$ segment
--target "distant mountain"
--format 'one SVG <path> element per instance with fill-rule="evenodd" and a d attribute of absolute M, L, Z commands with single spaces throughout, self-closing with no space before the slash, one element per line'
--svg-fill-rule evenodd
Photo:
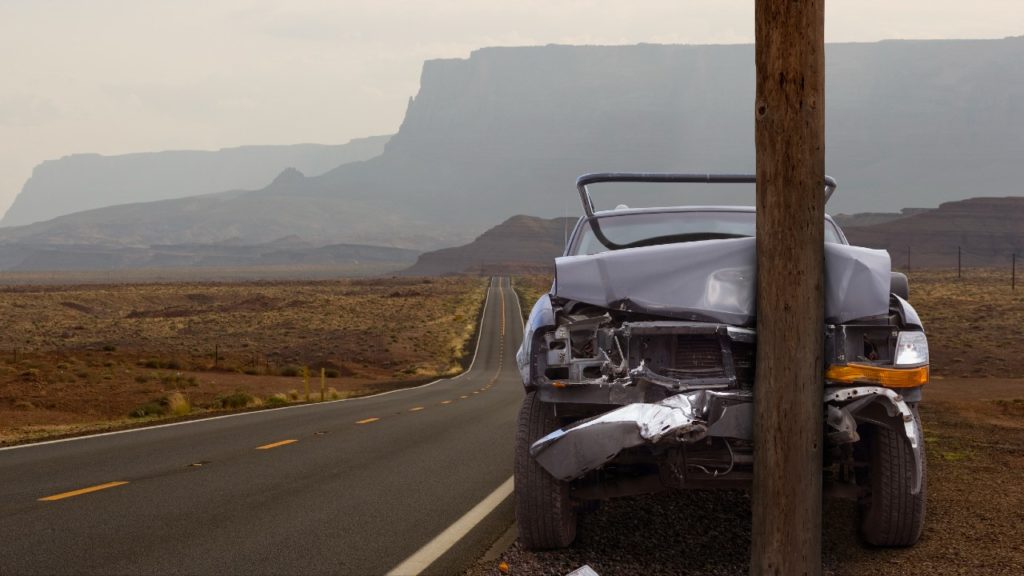
<path fill-rule="evenodd" d="M 912 267 L 952 267 L 956 265 L 957 249 L 961 248 L 964 266 L 988 266 L 1006 264 L 1014 252 L 1024 257 L 1024 197 L 977 198 L 945 203 L 934 209 L 905 209 L 901 213 L 887 214 L 876 213 L 841 215 L 837 218 L 851 244 L 889 250 L 895 269 L 905 269 L 907 250 L 910 246 Z M 492 274 L 522 274 L 552 271 L 554 259 L 563 253 L 564 233 L 575 225 L 575 218 L 547 219 L 518 215 L 488 230 L 468 244 L 420 254 L 414 265 L 401 273 L 411 275 Z M 880 222 L 865 226 L 846 226 L 845 222 Z"/>
<path fill-rule="evenodd" d="M 256 189 L 265 187 L 284 169 L 292 167 L 308 175 L 318 175 L 345 163 L 369 159 L 382 153 L 389 135 L 354 140 L 342 145 L 301 144 L 276 146 L 247 146 L 210 151 L 185 150 L 106 156 L 95 154 L 77 154 L 44 162 L 38 166 L 0 222 L 0 226 L 15 226 L 48 220 L 63 215 L 101 207 L 199 195 L 235 189 Z"/>
<path fill-rule="evenodd" d="M 425 62 L 419 94 L 411 101 L 402 125 L 380 156 L 305 178 L 293 173 L 263 189 L 92 210 L 25 227 L 0 230 L 0 241 L 39 244 L 97 243 L 130 246 L 220 241 L 232 237 L 256 244 L 294 233 L 313 244 L 348 243 L 392 246 L 427 250 L 467 243 L 508 213 L 547 217 L 579 214 L 579 202 L 572 183 L 580 173 L 606 170 L 753 171 L 754 57 L 751 45 L 689 46 L 640 45 L 615 47 L 557 46 L 479 49 L 468 58 Z M 905 206 L 935 206 L 942 202 L 1016 189 L 1024 139 L 1024 37 L 995 40 L 961 41 L 896 41 L 827 45 L 827 170 L 841 184 L 829 207 L 832 212 L 894 212 Z M 752 186 L 678 189 L 649 186 L 643 189 L 594 190 L 598 207 L 692 203 L 753 203 Z"/>
<path fill-rule="evenodd" d="M 891 222 L 914 215 L 928 211 L 928 208 L 905 208 L 897 212 L 871 212 L 851 214 L 836 214 L 832 215 L 834 220 L 843 228 L 869 226 Z"/>
<path fill-rule="evenodd" d="M 519 274 L 550 271 L 553 267 L 553 259 L 562 254 L 567 234 L 577 222 L 575 218 L 544 219 L 520 215 L 511 218 L 484 233 L 469 244 L 421 254 L 413 266 L 403 271 L 405 275 L 493 274 Z"/>
<path fill-rule="evenodd" d="M 372 246 L 340 244 L 316 247 L 293 237 L 257 245 L 248 245 L 231 242 L 212 244 L 157 245 L 148 247 L 135 247 L 80 245 L 29 245 L 7 244 L 0 245 L 0 270 L 16 272 L 35 271 L 78 271 L 186 268 L 221 268 L 291 266 L 320 266 L 370 264 L 390 264 L 399 269 L 415 261 L 418 253 L 411 250 Z"/>
<path fill-rule="evenodd" d="M 1013 253 L 1024 256 L 1024 197 L 1008 197 L 996 198 L 982 197 L 944 203 L 935 209 L 920 212 L 900 219 L 869 226 L 844 227 L 844 231 L 852 244 L 888 250 L 896 268 L 906 268 L 909 248 L 911 267 L 956 267 L 958 246 L 965 266 L 989 266 L 1009 263 Z"/>

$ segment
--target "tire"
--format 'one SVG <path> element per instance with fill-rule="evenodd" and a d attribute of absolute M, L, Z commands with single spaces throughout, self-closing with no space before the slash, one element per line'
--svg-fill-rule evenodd
<path fill-rule="evenodd" d="M 529 448 L 532 443 L 560 426 L 552 405 L 541 402 L 534 391 L 525 396 L 519 416 L 516 442 L 515 463 L 515 488 L 516 516 L 520 543 L 528 550 L 539 550 L 569 547 L 576 535 L 577 513 L 570 496 L 570 483 L 557 480 L 541 467 L 529 453 Z"/>
<path fill-rule="evenodd" d="M 869 450 L 870 463 L 868 483 L 870 492 L 862 501 L 862 513 L 861 534 L 868 544 L 885 547 L 903 547 L 915 545 L 921 535 L 925 519 L 927 476 L 921 421 L 915 405 L 912 409 L 921 446 L 922 466 L 920 491 L 915 495 L 911 493 L 913 482 L 914 455 L 901 433 L 879 426 L 874 427 Z"/>

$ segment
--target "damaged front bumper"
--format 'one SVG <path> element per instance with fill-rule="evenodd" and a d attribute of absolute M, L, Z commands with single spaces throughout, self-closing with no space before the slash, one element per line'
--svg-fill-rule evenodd
<path fill-rule="evenodd" d="M 667 447 L 696 443 L 707 438 L 752 440 L 753 396 L 750 391 L 697 390 L 673 395 L 655 403 L 632 403 L 555 431 L 533 443 L 529 451 L 551 475 L 563 481 L 578 479 L 610 462 L 624 450 L 640 446 Z M 913 493 L 918 494 L 921 485 L 922 459 L 920 429 L 912 409 L 901 395 L 890 389 L 878 386 L 827 387 L 823 398 L 827 439 L 836 445 L 858 442 L 857 423 L 865 422 L 899 431 L 914 455 Z"/>

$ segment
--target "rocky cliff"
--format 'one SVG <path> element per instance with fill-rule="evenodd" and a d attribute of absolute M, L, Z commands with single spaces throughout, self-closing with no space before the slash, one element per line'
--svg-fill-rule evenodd
<path fill-rule="evenodd" d="M 481 49 L 466 59 L 429 61 L 424 65 L 420 91 L 410 104 L 402 127 L 377 158 L 338 167 L 318 177 L 287 178 L 258 191 L 95 210 L 0 234 L 4 241 L 143 244 L 217 241 L 234 235 L 248 242 L 265 242 L 291 233 L 319 243 L 343 242 L 429 249 L 466 243 L 511 213 L 547 217 L 580 213 L 573 181 L 580 173 L 605 170 L 752 171 L 754 167 L 752 111 L 754 91 L 753 46 L 635 46 L 613 47 L 555 46 Z M 827 48 L 827 170 L 841 185 L 829 206 L 831 212 L 885 212 L 1019 189 L 1017 169 L 1024 148 L 1024 39 L 976 41 L 891 41 L 867 44 L 830 44 Z M 594 191 L 598 206 L 697 203 L 753 203 L 753 187 L 701 188 L 650 187 Z"/>
<path fill-rule="evenodd" d="M 0 226 L 14 226 L 43 221 L 71 213 L 114 205 L 178 198 L 238 189 L 257 189 L 265 187 L 283 170 L 290 167 L 310 176 L 319 175 L 345 163 L 364 160 L 379 155 L 383 150 L 388 136 L 358 139 L 342 145 L 303 144 L 275 146 L 247 146 L 210 151 L 185 150 L 106 156 L 95 154 L 78 154 L 44 162 L 38 166 L 0 222 Z"/>

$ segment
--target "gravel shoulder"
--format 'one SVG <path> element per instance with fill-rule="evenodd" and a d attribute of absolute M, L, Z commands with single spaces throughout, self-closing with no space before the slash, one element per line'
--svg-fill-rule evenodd
<path fill-rule="evenodd" d="M 1024 574 L 1024 379 L 972 378 L 940 378 L 929 384 L 921 408 L 929 467 L 928 515 L 924 535 L 915 547 L 903 549 L 876 549 L 861 543 L 857 534 L 857 509 L 854 501 L 826 500 L 823 511 L 823 561 L 826 575 L 883 575 Z M 597 510 L 582 517 L 576 542 L 566 550 L 537 553 L 525 551 L 516 542 L 496 559 L 483 560 L 466 573 L 470 576 L 499 575 L 501 562 L 507 563 L 511 574 L 562 575 L 588 563 L 599 575 L 728 575 L 748 573 L 750 546 L 750 498 L 746 492 L 681 492 L 609 501 Z"/>

